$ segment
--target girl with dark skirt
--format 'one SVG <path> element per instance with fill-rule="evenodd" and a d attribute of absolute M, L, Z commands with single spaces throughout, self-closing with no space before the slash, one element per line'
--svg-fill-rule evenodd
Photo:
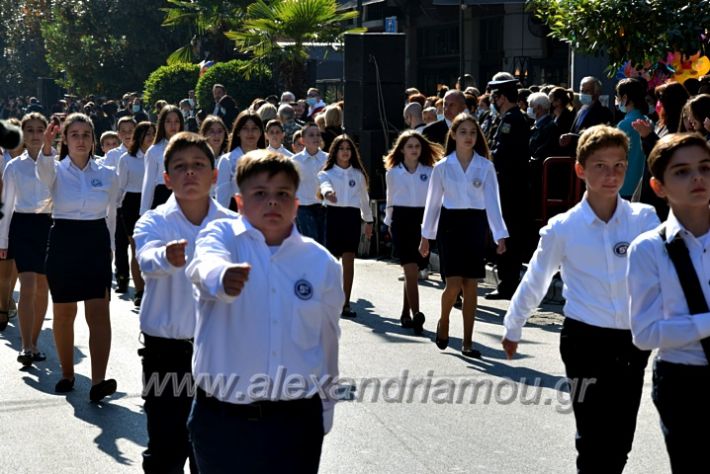
<path fill-rule="evenodd" d="M 46 273 L 53 304 L 53 333 L 63 375 L 55 387 L 55 392 L 64 393 L 74 389 L 74 322 L 77 311 L 77 302 L 82 301 L 90 333 L 91 381 L 90 401 L 96 402 L 116 391 L 116 380 L 105 378 L 111 343 L 111 329 L 109 313 L 109 299 L 112 277 L 111 264 L 118 189 L 118 177 L 112 169 L 103 167 L 92 158 L 94 146 L 94 131 L 90 118 L 83 114 L 75 113 L 68 116 L 63 125 L 59 161 L 51 153 L 51 144 L 59 129 L 53 123 L 45 132 L 43 149 L 36 166 L 37 177 L 50 189 L 53 205 L 53 222 L 49 234 L 46 258 Z"/>
<path fill-rule="evenodd" d="M 48 304 L 48 288 L 45 273 L 45 258 L 48 234 L 51 223 L 52 200 L 49 190 L 35 175 L 35 164 L 43 144 L 43 139 L 48 123 L 44 116 L 36 112 L 25 115 L 21 124 L 26 149 L 23 154 L 9 162 L 4 171 L 2 196 L 3 210 L 3 217 L 0 221 L 0 259 L 10 262 L 14 259 L 20 282 L 20 298 L 18 310 L 18 317 L 22 348 L 16 360 L 25 366 L 46 359 L 46 355 L 38 349 L 38 341 Z"/>
<path fill-rule="evenodd" d="M 421 238 L 421 227 L 429 182 L 434 163 L 441 158 L 443 151 L 439 145 L 432 143 L 419 133 L 413 130 L 407 130 L 401 134 L 393 148 L 385 158 L 386 178 L 386 210 L 385 223 L 389 228 L 392 238 L 394 253 L 404 270 L 404 285 L 402 313 L 400 319 L 402 327 L 414 329 L 415 334 L 419 335 L 423 332 L 424 316 L 419 310 L 418 271 L 428 266 L 428 256 L 424 257 L 419 253 L 418 248 Z"/>
<path fill-rule="evenodd" d="M 236 169 L 238 161 L 244 154 L 256 149 L 266 149 L 266 143 L 263 123 L 258 114 L 245 110 L 240 113 L 234 122 L 228 146 L 228 152 L 219 159 L 217 167 L 218 171 L 216 190 L 216 195 L 218 203 L 236 212 L 237 210 L 236 202 L 234 197 L 239 191 L 236 182 Z"/>
<path fill-rule="evenodd" d="M 325 245 L 331 254 L 342 261 L 345 302 L 341 315 L 343 317 L 355 317 L 356 313 L 350 309 L 350 299 L 354 275 L 354 258 L 359 246 L 361 234 L 361 218 L 366 223 L 364 232 L 367 239 L 371 238 L 373 227 L 373 217 L 368 192 L 368 179 L 357 149 L 351 138 L 346 135 L 340 135 L 333 140 L 324 169 L 317 175 L 320 185 L 320 192 L 326 202 L 325 223 Z"/>
<path fill-rule="evenodd" d="M 151 122 L 145 121 L 139 123 L 134 129 L 131 142 L 127 152 L 119 158 L 117 170 L 118 175 L 120 220 L 117 224 L 122 227 L 122 231 L 127 235 L 131 250 L 131 262 L 130 267 L 135 289 L 134 306 L 140 306 L 144 290 L 144 283 L 136 257 L 135 243 L 132 236 L 135 224 L 140 216 L 140 208 L 142 185 L 144 177 L 145 165 L 144 156 L 154 140 L 155 132 L 155 127 Z"/>
<path fill-rule="evenodd" d="M 447 282 L 441 299 L 441 316 L 438 322 L 435 342 L 442 351 L 448 346 L 449 316 L 458 294 L 463 290 L 463 305 L 462 309 L 464 326 L 462 356 L 480 358 L 480 352 L 472 348 L 472 337 L 477 298 L 477 281 L 485 277 L 484 257 L 485 253 L 485 237 L 490 226 L 499 255 L 505 251 L 505 239 L 509 235 L 502 216 L 496 171 L 491 161 L 488 146 L 477 121 L 470 115 L 463 113 L 455 116 L 447 138 L 446 157 L 435 165 L 428 187 L 419 251 L 423 257 L 429 255 L 429 240 L 437 239 L 441 271 Z"/>
<path fill-rule="evenodd" d="M 145 172 L 142 185 L 140 211 L 141 215 L 161 204 L 165 203 L 172 192 L 165 186 L 164 177 L 164 152 L 168 142 L 172 136 L 184 130 L 184 118 L 179 108 L 173 105 L 167 105 L 162 108 L 158 117 L 155 136 L 152 146 L 145 152 Z"/>

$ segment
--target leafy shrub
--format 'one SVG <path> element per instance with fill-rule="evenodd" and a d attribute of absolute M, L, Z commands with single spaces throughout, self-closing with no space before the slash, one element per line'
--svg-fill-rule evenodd
<path fill-rule="evenodd" d="M 239 110 L 246 109 L 256 97 L 264 97 L 276 93 L 275 86 L 270 76 L 252 76 L 247 80 L 242 70 L 246 61 L 240 60 L 233 60 L 225 62 L 217 63 L 208 69 L 198 81 L 195 90 L 198 106 L 210 114 L 213 110 L 214 106 L 212 91 L 213 84 L 221 84 L 225 86 L 228 95 L 232 97 L 236 102 Z"/>
<path fill-rule="evenodd" d="M 187 97 L 188 91 L 195 88 L 198 81 L 200 68 L 199 65 L 193 64 L 182 63 L 180 64 L 162 66 L 152 72 L 145 82 L 143 99 L 146 108 L 151 109 L 156 100 L 166 100 L 168 103 L 177 105 L 180 100 Z"/>

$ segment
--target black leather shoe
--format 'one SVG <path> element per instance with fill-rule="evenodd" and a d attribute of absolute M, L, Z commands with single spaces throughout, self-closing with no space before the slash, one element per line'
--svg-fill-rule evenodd
<path fill-rule="evenodd" d="M 448 337 L 444 339 L 439 337 L 440 321 L 437 324 L 437 330 L 435 336 L 435 342 L 437 346 L 440 350 L 445 350 L 448 346 L 449 339 Z"/>
<path fill-rule="evenodd" d="M 112 395 L 116 391 L 117 387 L 117 382 L 113 379 L 107 379 L 97 384 L 92 386 L 90 390 L 90 400 L 93 402 L 97 402 L 108 396 Z"/>
<path fill-rule="evenodd" d="M 63 379 L 59 380 L 55 386 L 55 393 L 66 393 L 72 391 L 74 386 L 75 379 L 73 377 L 70 379 Z"/>
<path fill-rule="evenodd" d="M 353 318 L 357 316 L 356 312 L 351 310 L 349 305 L 345 305 L 342 310 L 341 315 L 342 318 Z"/>
<path fill-rule="evenodd" d="M 423 326 L 425 321 L 425 317 L 423 313 L 419 312 L 417 312 L 414 316 L 412 324 L 412 327 L 416 335 L 421 335 L 423 332 Z"/>
<path fill-rule="evenodd" d="M 127 293 L 128 289 L 129 281 L 128 277 L 118 276 L 116 278 L 117 283 L 116 290 L 117 293 Z"/>
<path fill-rule="evenodd" d="M 142 302 L 143 294 L 144 296 L 144 291 L 136 291 L 135 295 L 133 299 L 134 305 L 136 307 L 140 307 Z"/>
<path fill-rule="evenodd" d="M 504 293 L 499 292 L 498 290 L 494 290 L 494 291 L 489 293 L 484 296 L 485 299 L 490 300 L 509 300 L 513 297 L 512 296 Z"/>
<path fill-rule="evenodd" d="M 413 326 L 413 321 L 410 315 L 404 315 L 400 317 L 401 328 L 412 328 Z"/>
<path fill-rule="evenodd" d="M 459 294 L 453 306 L 456 309 L 461 310 L 463 305 L 463 301 L 461 295 Z"/>
<path fill-rule="evenodd" d="M 472 348 L 470 349 L 462 349 L 461 354 L 466 357 L 474 358 L 479 359 L 481 358 L 481 352 L 477 350 Z"/>

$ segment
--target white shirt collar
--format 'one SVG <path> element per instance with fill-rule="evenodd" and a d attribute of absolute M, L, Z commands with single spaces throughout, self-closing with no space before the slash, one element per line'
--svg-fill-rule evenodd
<path fill-rule="evenodd" d="M 234 221 L 235 237 L 245 233 L 258 240 L 265 243 L 265 238 L 262 232 L 255 228 L 248 220 L 245 216 L 241 216 Z M 296 243 L 300 243 L 304 240 L 301 235 L 297 230 L 296 225 L 292 225 L 291 233 L 282 243 L 280 247 Z"/>
<path fill-rule="evenodd" d="M 590 225 L 596 221 L 604 224 L 608 224 L 601 219 L 600 219 L 591 207 L 588 201 L 587 192 L 585 192 L 581 201 L 581 206 L 585 222 Z M 618 222 L 623 214 L 626 212 L 629 205 L 627 201 L 617 196 L 617 203 L 616 208 L 609 222 Z"/>

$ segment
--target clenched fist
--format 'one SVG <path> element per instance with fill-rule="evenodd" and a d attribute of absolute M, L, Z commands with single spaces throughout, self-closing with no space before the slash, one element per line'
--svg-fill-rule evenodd
<path fill-rule="evenodd" d="M 185 252 L 187 244 L 187 240 L 182 239 L 170 242 L 166 246 L 166 257 L 169 263 L 175 267 L 183 267 L 186 263 L 186 256 Z"/>
<path fill-rule="evenodd" d="M 222 283 L 226 294 L 230 296 L 238 296 L 241 292 L 248 278 L 251 267 L 249 264 L 244 263 L 242 264 L 237 264 L 227 269 L 224 274 Z"/>

